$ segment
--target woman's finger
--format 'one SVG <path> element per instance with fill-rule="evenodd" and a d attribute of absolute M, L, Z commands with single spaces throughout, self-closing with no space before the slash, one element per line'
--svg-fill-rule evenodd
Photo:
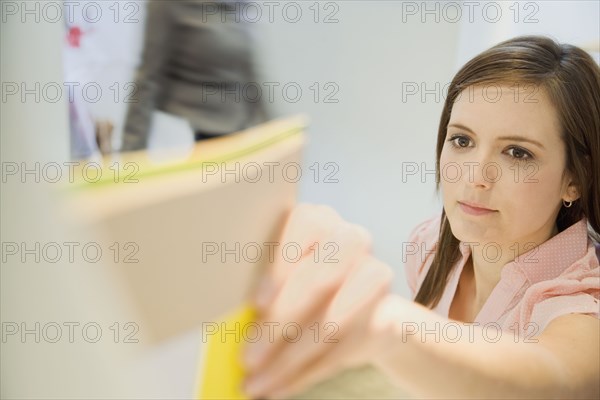
<path fill-rule="evenodd" d="M 287 280 L 268 308 L 261 313 L 260 319 L 262 324 L 275 327 L 290 324 L 306 325 L 307 320 L 315 320 L 315 315 L 326 311 L 334 296 L 357 265 L 368 255 L 367 251 L 370 247 L 370 239 L 365 230 L 354 225 L 345 223 L 339 227 L 330 239 L 336 243 L 340 243 L 339 251 L 335 256 L 335 263 L 318 262 L 312 257 L 305 257 L 295 268 L 291 269 Z M 275 334 L 273 340 L 264 336 L 256 343 L 249 344 L 246 349 L 245 359 L 249 369 L 258 368 L 265 363 L 269 356 L 285 344 L 283 335 Z"/>
<path fill-rule="evenodd" d="M 293 209 L 286 222 L 279 244 L 280 249 L 287 248 L 299 249 L 300 253 L 305 256 L 312 253 L 311 247 L 324 241 L 324 238 L 329 237 L 335 229 L 343 220 L 332 208 L 320 205 L 300 204 Z M 261 281 L 253 295 L 253 300 L 260 309 L 264 309 L 278 293 L 297 261 L 294 256 L 290 257 L 278 250 L 274 261 L 266 270 Z"/>
<path fill-rule="evenodd" d="M 387 293 L 391 285 L 393 278 L 393 272 L 391 268 L 371 255 L 370 255 L 354 270 L 352 275 L 339 290 L 328 309 L 328 312 L 325 318 L 338 321 L 345 324 L 345 321 L 354 319 L 354 315 L 375 297 L 380 296 L 383 292 Z"/>
<path fill-rule="evenodd" d="M 318 305 L 323 306 L 323 299 L 339 289 L 343 283 L 362 260 L 367 256 L 370 249 L 370 237 L 364 229 L 353 224 L 341 223 L 326 242 L 333 251 L 329 253 L 314 254 L 308 255 L 295 266 L 289 269 L 286 281 L 282 283 L 279 291 L 273 299 L 271 304 L 264 314 L 265 318 L 277 320 L 295 318 L 299 324 L 302 318 L 311 309 Z"/>
<path fill-rule="evenodd" d="M 248 393 L 254 398 L 271 398 L 275 399 L 284 398 L 298 393 L 325 379 L 334 375 L 344 369 L 355 367 L 365 364 L 369 360 L 370 350 L 376 344 L 369 344 L 370 339 L 360 335 L 349 334 L 341 335 L 338 343 L 333 343 L 322 352 L 311 358 L 299 368 L 287 368 L 289 362 L 294 359 L 290 357 L 282 358 L 275 363 L 276 367 L 252 377 L 245 386 Z M 368 314 L 372 314 L 374 310 L 384 298 L 375 298 L 368 305 Z M 365 327 L 369 326 L 368 317 L 364 323 Z M 346 332 L 351 333 L 351 329 Z"/>

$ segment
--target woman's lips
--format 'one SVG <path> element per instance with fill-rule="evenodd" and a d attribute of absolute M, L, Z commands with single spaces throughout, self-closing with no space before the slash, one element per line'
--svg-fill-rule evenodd
<path fill-rule="evenodd" d="M 466 213 L 466 214 L 478 216 L 491 214 L 497 212 L 497 210 L 493 210 L 479 207 L 472 206 L 465 203 L 459 202 L 460 207 L 462 211 Z"/>

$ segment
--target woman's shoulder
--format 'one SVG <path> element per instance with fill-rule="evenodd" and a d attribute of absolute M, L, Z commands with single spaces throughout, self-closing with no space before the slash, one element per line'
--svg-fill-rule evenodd
<path fill-rule="evenodd" d="M 433 260 L 439 236 L 439 231 L 441 219 L 441 212 L 428 218 L 414 227 L 409 235 L 408 241 L 403 243 L 402 248 L 403 261 L 405 265 L 405 272 L 409 288 L 413 299 L 417 290 L 422 282 Z"/>
<path fill-rule="evenodd" d="M 513 322 L 520 321 L 524 327 L 527 323 L 533 323 L 540 334 L 552 320 L 563 315 L 573 313 L 590 315 L 600 318 L 600 265 L 597 252 L 597 247 L 590 239 L 587 244 L 587 251 L 579 258 L 554 278 L 536 282 L 526 289 L 517 307 L 511 311 Z"/>

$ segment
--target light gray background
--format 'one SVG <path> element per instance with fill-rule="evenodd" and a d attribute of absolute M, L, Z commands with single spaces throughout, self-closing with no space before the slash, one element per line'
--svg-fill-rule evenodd
<path fill-rule="evenodd" d="M 526 32 L 551 34 L 560 40 L 584 46 L 598 45 L 598 1 L 520 2 L 522 15 L 515 24 L 509 8 L 516 2 L 497 2 L 505 16 L 493 24 L 482 19 L 480 2 L 473 23 L 463 18 L 455 23 L 430 15 L 422 22 L 419 15 L 402 20 L 402 3 L 394 1 L 338 1 L 337 24 L 316 24 L 309 19 L 291 25 L 278 16 L 275 23 L 261 23 L 256 26 L 260 72 L 266 81 L 299 82 L 306 93 L 297 104 L 279 100 L 272 108 L 274 117 L 303 112 L 310 116 L 309 142 L 305 154 L 305 174 L 313 163 L 337 163 L 339 183 L 324 184 L 302 179 L 300 200 L 331 205 L 349 221 L 364 225 L 374 234 L 375 254 L 395 268 L 399 276 L 394 290 L 408 296 L 402 268 L 402 243 L 416 223 L 440 210 L 431 174 L 424 183 L 418 176 L 402 181 L 402 163 L 423 162 L 433 169 L 435 137 L 442 103 L 429 94 L 424 103 L 418 95 L 402 102 L 402 82 L 425 83 L 429 89 L 448 82 L 461 64 L 478 52 L 499 41 Z M 2 397 L 136 397 L 140 398 L 189 397 L 192 393 L 199 351 L 198 332 L 192 332 L 132 359 L 133 347 L 103 345 L 55 346 L 47 344 L 2 347 Z M 119 319 L 124 312 L 111 296 L 111 288 L 94 269 L 50 270 L 25 265 L 14 268 L 2 265 L 2 320 L 88 320 L 101 317 Z M 13 100 L 2 103 L 1 134 L 2 161 L 50 161 L 68 159 L 67 113 L 65 104 L 25 104 Z M 10 21 L 2 24 L 2 81 L 61 81 L 61 60 L 62 24 Z M 2 240 L 59 240 L 62 227 L 52 201 L 43 187 L 14 184 L 2 186 Z M 92 61 L 83 69 L 91 80 L 107 84 L 130 82 L 139 56 L 143 17 L 138 24 L 95 24 L 96 38 L 81 49 Z M 125 106 L 105 96 L 90 108 L 96 117 L 110 118 L 116 125 L 115 145 L 119 140 Z M 339 87 L 338 104 L 315 103 L 307 89 L 313 82 L 335 82 Z M 172 140 L 186 142 L 185 125 L 159 115 L 161 129 L 172 126 L 172 138 L 166 140 L 159 131 L 154 139 L 157 145 Z M 524 24 L 523 13 L 536 9 L 537 23 Z M 306 13 L 313 2 L 301 2 Z M 534 3 L 534 9 L 523 9 L 527 3 Z M 431 8 L 445 4 L 429 2 Z M 101 2 L 107 7 L 114 3 Z"/>

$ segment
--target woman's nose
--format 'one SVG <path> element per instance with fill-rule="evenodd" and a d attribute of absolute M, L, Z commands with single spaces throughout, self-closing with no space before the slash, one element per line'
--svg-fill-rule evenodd
<path fill-rule="evenodd" d="M 500 179 L 502 175 L 502 171 L 499 164 L 483 157 L 480 160 L 465 161 L 463 167 L 463 181 L 467 183 L 469 186 L 487 189 L 489 188 Z"/>

